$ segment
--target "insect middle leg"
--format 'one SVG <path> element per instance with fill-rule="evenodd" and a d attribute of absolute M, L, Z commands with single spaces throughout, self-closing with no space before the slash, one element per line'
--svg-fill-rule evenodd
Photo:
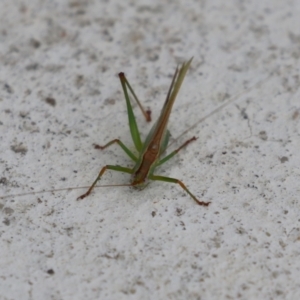
<path fill-rule="evenodd" d="M 132 174 L 133 173 L 133 169 L 128 168 L 120 166 L 109 165 L 106 165 L 100 170 L 99 174 L 96 179 L 86 193 L 78 197 L 77 200 L 81 200 L 88 196 L 91 192 L 95 186 L 98 181 L 99 181 L 106 170 L 112 170 L 116 171 L 121 172 Z"/>
<path fill-rule="evenodd" d="M 174 156 L 182 149 L 187 146 L 190 142 L 197 140 L 197 139 L 195 136 L 193 137 L 192 138 L 188 140 L 178 148 L 169 154 L 168 155 L 158 162 L 157 166 L 159 166 L 163 164 Z"/>
<path fill-rule="evenodd" d="M 136 162 L 138 160 L 136 156 L 123 144 L 121 140 L 117 139 L 114 139 L 103 146 L 96 144 L 94 144 L 94 148 L 97 149 L 102 150 L 106 148 L 115 143 L 119 145 L 123 150 L 132 160 Z"/>

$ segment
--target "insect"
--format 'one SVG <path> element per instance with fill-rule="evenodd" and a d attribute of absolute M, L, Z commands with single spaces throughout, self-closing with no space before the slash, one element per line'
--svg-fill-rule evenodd
<path fill-rule="evenodd" d="M 158 119 L 150 131 L 144 142 L 142 142 L 134 113 L 132 107 L 128 90 L 130 91 L 133 97 L 142 111 L 147 121 L 150 121 L 150 112 L 144 110 L 140 102 L 135 94 L 124 73 L 119 73 L 119 76 L 126 101 L 130 130 L 132 139 L 139 156 L 137 156 L 124 145 L 121 140 L 115 139 L 102 146 L 96 144 L 94 148 L 102 150 L 114 144 L 118 144 L 124 151 L 135 163 L 134 168 L 129 168 L 117 165 L 105 165 L 100 171 L 97 177 L 86 193 L 76 198 L 79 200 L 83 199 L 89 195 L 97 183 L 102 177 L 107 170 L 128 173 L 132 175 L 132 180 L 129 186 L 138 187 L 143 187 L 147 184 L 149 180 L 166 182 L 179 184 L 199 205 L 208 206 L 211 202 L 204 202 L 197 199 L 190 191 L 183 182 L 177 179 L 153 174 L 155 169 L 174 157 L 179 151 L 187 146 L 191 142 L 196 140 L 196 137 L 192 137 L 175 150 L 166 156 L 162 157 L 165 153 L 170 137 L 170 133 L 167 128 L 168 122 L 173 105 L 188 70 L 192 61 L 192 57 L 190 60 L 182 64 L 180 68 L 176 67 L 168 93 L 160 115 Z"/>
<path fill-rule="evenodd" d="M 185 76 L 190 66 L 192 59 L 183 64 L 179 70 L 177 68 L 173 77 L 171 85 L 168 92 L 167 97 L 160 116 L 156 123 L 153 127 L 144 143 L 142 144 L 127 89 L 127 87 L 139 106 L 147 121 L 151 121 L 151 111 L 145 111 L 139 101 L 123 73 L 120 73 L 119 75 L 124 92 L 127 106 L 130 128 L 133 139 L 140 154 L 138 158 L 119 140 L 113 140 L 103 146 L 95 145 L 96 149 L 103 149 L 114 143 L 118 143 L 131 159 L 136 162 L 136 166 L 132 169 L 118 166 L 106 166 L 102 168 L 98 176 L 92 186 L 87 186 L 63 188 L 15 194 L 0 196 L 0 200 L 10 197 L 14 197 L 60 191 L 88 188 L 87 192 L 76 199 L 82 199 L 88 196 L 94 188 L 107 187 L 111 187 L 112 185 L 108 185 L 95 186 L 96 183 L 107 169 L 128 173 L 133 175 L 133 181 L 129 184 L 114 185 L 112 186 L 139 186 L 138 184 L 134 184 L 136 180 L 135 172 L 140 171 L 143 162 L 143 170 L 146 170 L 145 164 L 148 163 L 148 170 L 153 172 L 156 167 L 161 165 L 173 157 L 183 148 L 196 139 L 195 137 L 188 140 L 180 147 L 163 158 L 160 159 L 167 147 L 170 134 L 166 127 L 172 107 Z M 252 89 L 261 87 L 267 81 L 272 78 L 275 71 L 273 71 L 264 79 L 252 85 L 252 86 L 236 95 L 214 109 L 209 113 L 190 126 L 174 140 L 177 140 L 199 124 L 237 100 L 243 94 L 252 90 Z M 144 178 L 145 181 L 140 184 L 142 186 L 147 184 L 146 180 L 159 180 L 179 184 L 198 204 L 207 206 L 210 202 L 203 202 L 198 200 L 186 187 L 182 182 L 177 179 L 159 176 L 156 176 L 149 172 Z M 159 156 L 154 160 L 145 159 L 144 156 L 146 153 L 151 154 L 149 146 L 150 141 L 157 141 L 158 133 L 159 129 L 161 135 Z"/>

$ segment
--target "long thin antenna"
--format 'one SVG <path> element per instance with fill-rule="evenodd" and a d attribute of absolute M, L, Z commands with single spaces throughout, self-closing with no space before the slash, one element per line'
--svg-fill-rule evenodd
<path fill-rule="evenodd" d="M 18 197 L 28 195 L 32 195 L 45 193 L 49 193 L 61 191 L 68 191 L 80 189 L 86 189 L 90 187 L 88 186 L 82 186 L 80 187 L 73 187 L 65 188 L 50 190 L 46 190 L 33 192 L 29 192 L 20 194 L 13 194 L 2 196 L 0 196 L 0 199 L 3 199 L 11 197 Z M 131 184 L 121 184 L 117 185 L 106 185 L 96 186 L 93 188 L 111 187 L 120 187 L 131 186 Z"/>
<path fill-rule="evenodd" d="M 260 86 L 272 77 L 276 69 L 272 71 L 264 80 L 260 81 L 247 89 L 237 94 L 230 99 L 226 102 L 222 104 L 216 108 L 208 114 L 200 119 L 183 132 L 170 143 L 168 147 L 169 147 L 176 141 L 192 129 L 194 128 L 200 123 L 204 121 L 211 116 L 230 104 L 234 102 L 242 95 L 250 91 L 255 88 Z"/>

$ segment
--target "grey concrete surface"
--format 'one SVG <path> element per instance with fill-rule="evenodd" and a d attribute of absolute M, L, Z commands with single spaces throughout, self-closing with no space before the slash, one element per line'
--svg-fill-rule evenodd
<path fill-rule="evenodd" d="M 19 1 L 1 0 L 0 5 L 0 196 L 0 298 L 4 300 L 39 299 L 300 299 L 300 228 L 299 221 L 300 141 L 299 136 L 300 106 L 299 101 L 300 1 L 167 1 L 27 0 Z M 200 200 L 212 202 L 209 207 L 200 207 L 177 185 L 152 181 L 142 192 L 127 187 L 99 188 L 82 202 L 75 199 L 86 190 L 74 190 L 17 196 L 8 196 L 37 191 L 90 185 L 104 164 L 134 165 L 116 145 L 102 152 L 92 148 L 93 143 L 103 144 L 117 137 L 132 149 L 125 103 L 117 73 L 125 72 L 141 101 L 152 110 L 153 119 L 157 119 L 176 65 L 193 56 L 194 60 L 174 106 L 169 125 L 172 136 L 171 151 L 193 136 L 199 138 L 158 170 L 157 174 L 179 178 Z M 100 184 L 130 183 L 130 175 L 107 171 Z M 135 109 L 141 131 L 144 137 L 151 127 Z M 208 115 L 225 103 L 229 104 L 215 113 Z"/>

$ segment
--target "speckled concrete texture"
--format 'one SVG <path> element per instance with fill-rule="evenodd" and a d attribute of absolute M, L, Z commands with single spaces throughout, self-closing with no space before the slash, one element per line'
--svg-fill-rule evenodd
<path fill-rule="evenodd" d="M 300 1 L 251 1 L 187 1 L 1 0 L 0 5 L 0 212 L 0 300 L 39 299 L 119 299 L 300 299 L 300 226 L 299 222 L 300 142 L 299 62 L 300 54 Z M 119 147 L 113 146 L 103 151 L 93 149 L 93 143 L 103 144 L 118 137 L 132 150 L 133 146 L 129 132 L 125 101 L 117 74 L 124 71 L 141 101 L 152 110 L 153 119 L 157 118 L 163 103 L 176 65 L 193 56 L 194 60 L 181 89 L 170 119 L 171 151 L 193 136 L 199 138 L 158 170 L 157 174 L 178 178 L 201 200 L 211 202 L 210 207 L 200 207 L 177 185 L 152 181 L 142 192 L 128 187 L 99 188 L 83 201 L 75 200 L 85 189 L 16 196 L 8 196 L 30 192 L 91 185 L 103 165 L 112 164 L 133 167 L 132 162 Z M 120 184 L 131 182 L 128 174 L 107 172 L 100 184 Z M 143 137 L 152 128 L 134 107 Z"/>

